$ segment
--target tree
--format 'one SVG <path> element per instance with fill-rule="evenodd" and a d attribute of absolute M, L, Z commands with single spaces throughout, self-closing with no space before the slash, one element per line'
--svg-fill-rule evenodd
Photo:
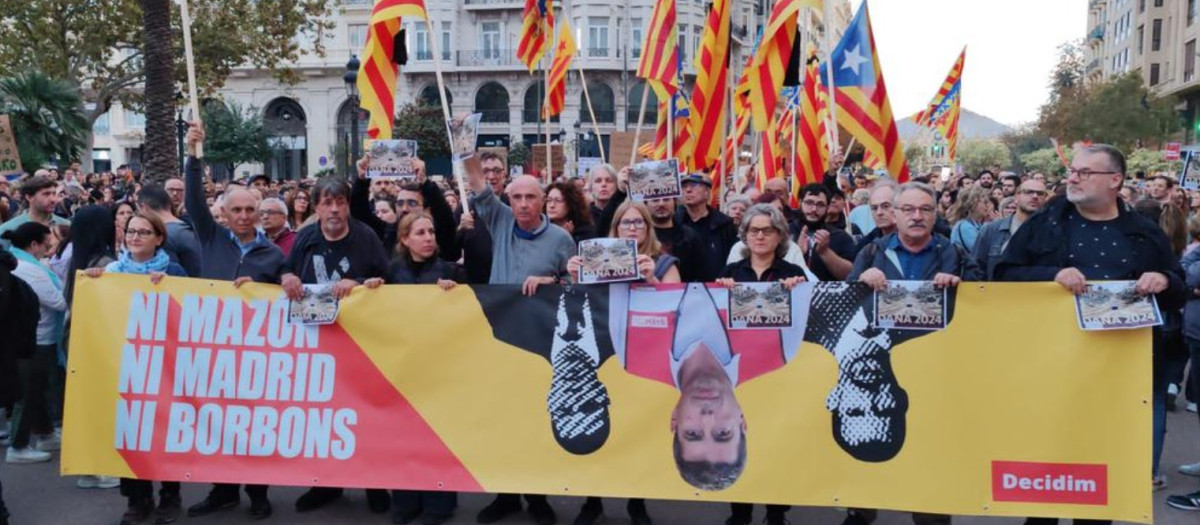
<path fill-rule="evenodd" d="M 142 104 L 144 51 L 142 0 L 21 0 L 0 2 L 0 62 L 10 71 L 38 70 L 75 86 L 83 95 L 81 106 L 89 127 L 118 101 L 136 108 Z M 188 0 L 192 17 L 198 88 L 202 94 L 211 94 L 221 87 L 234 67 L 245 64 L 268 70 L 284 83 L 294 83 L 300 76 L 289 66 L 306 54 L 324 55 L 324 33 L 334 28 L 329 18 L 336 0 Z M 181 26 L 178 7 L 170 1 L 171 20 L 168 26 L 171 36 L 164 51 L 172 57 L 182 57 Z M 170 67 L 174 80 L 181 85 L 186 81 L 182 59 Z M 147 131 L 150 135 L 154 118 L 147 113 Z M 300 41 L 310 42 L 310 47 L 300 47 Z"/>
<path fill-rule="evenodd" d="M 30 71 L 0 79 L 0 114 L 9 114 L 22 165 L 26 171 L 32 172 L 44 165 L 54 156 L 61 161 L 75 161 L 86 145 L 91 128 L 80 110 L 80 95 L 77 89 L 69 83 L 51 78 L 41 72 Z"/>
<path fill-rule="evenodd" d="M 963 165 L 966 173 L 973 174 L 985 169 L 991 169 L 995 166 L 1007 166 L 1010 162 L 1010 153 L 1008 147 L 999 141 L 976 139 L 960 140 L 957 151 L 956 163 Z"/>
<path fill-rule="evenodd" d="M 146 113 L 145 138 L 142 149 L 143 175 L 146 181 L 161 182 L 178 173 L 173 112 L 174 108 L 174 83 L 172 77 L 173 57 L 171 53 L 171 0 L 140 0 L 142 5 L 143 25 L 144 71 L 145 75 L 144 92 Z"/>
<path fill-rule="evenodd" d="M 1020 161 L 1022 165 L 1027 172 L 1039 172 L 1048 175 L 1062 175 L 1065 171 L 1062 163 L 1056 151 L 1052 148 L 1044 148 L 1020 155 Z"/>
<path fill-rule="evenodd" d="M 243 108 L 235 102 L 210 102 L 201 109 L 206 135 L 204 146 L 205 160 L 211 163 L 224 165 L 231 174 L 236 172 L 237 167 L 246 163 L 266 163 L 271 157 L 272 151 L 268 144 L 267 137 L 261 112 L 255 107 Z"/>
<path fill-rule="evenodd" d="M 1142 171 L 1149 175 L 1159 172 L 1180 173 L 1183 167 L 1182 161 L 1167 161 L 1164 154 L 1161 150 L 1140 148 L 1130 152 L 1127 156 L 1127 173 L 1132 174 L 1138 171 Z"/>
<path fill-rule="evenodd" d="M 447 140 L 447 129 L 443 113 L 440 105 L 408 104 L 400 109 L 394 120 L 394 137 L 418 141 L 418 154 L 424 160 L 450 157 L 450 150 Z"/>
<path fill-rule="evenodd" d="M 999 140 L 1010 149 L 1010 162 L 1014 168 L 1024 171 L 1030 171 L 1029 167 L 1023 164 L 1021 157 L 1025 155 L 1045 148 L 1051 144 L 1050 138 L 1041 133 L 1035 124 L 1022 124 L 1011 131 L 1002 135 Z"/>
<path fill-rule="evenodd" d="M 531 156 L 531 152 L 528 146 L 522 141 L 516 140 L 512 142 L 508 152 L 507 161 L 509 166 L 520 166 L 524 167 L 529 161 Z"/>

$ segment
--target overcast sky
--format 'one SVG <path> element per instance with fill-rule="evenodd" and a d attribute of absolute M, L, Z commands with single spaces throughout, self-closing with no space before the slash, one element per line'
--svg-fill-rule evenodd
<path fill-rule="evenodd" d="M 1054 64 L 1058 44 L 1086 36 L 1087 0 L 869 0 L 869 6 L 876 40 L 891 102 L 897 119 L 913 114 L 930 101 L 963 47 L 968 46 L 963 79 L 963 103 L 966 108 L 1009 125 L 1033 121 L 1047 94 L 1047 78 Z M 863 0 L 849 0 L 856 11 Z"/>

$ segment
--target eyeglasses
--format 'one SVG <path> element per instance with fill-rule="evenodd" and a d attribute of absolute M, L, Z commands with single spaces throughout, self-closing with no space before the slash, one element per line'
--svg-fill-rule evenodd
<path fill-rule="evenodd" d="M 495 167 L 493 168 L 483 168 L 482 171 L 485 174 L 494 174 L 496 175 L 504 173 L 504 169 L 500 167 Z"/>
<path fill-rule="evenodd" d="M 915 214 L 928 215 L 934 214 L 936 210 L 934 206 L 901 206 L 897 208 L 902 214 L 910 216 Z"/>
<path fill-rule="evenodd" d="M 284 215 L 284 213 L 278 210 L 272 210 L 261 210 L 257 212 L 261 217 L 265 217 L 273 215 Z"/>
<path fill-rule="evenodd" d="M 150 238 L 156 236 L 156 232 L 152 230 L 136 229 L 127 229 L 125 232 L 126 237 L 133 238 Z"/>
<path fill-rule="evenodd" d="M 1088 169 L 1077 169 L 1072 167 L 1067 169 L 1068 176 L 1077 175 L 1081 180 L 1085 180 L 1094 175 L 1108 175 L 1119 174 L 1122 172 L 1112 171 L 1095 171 Z"/>
<path fill-rule="evenodd" d="M 762 236 L 767 236 L 776 234 L 779 231 L 773 227 L 750 227 L 747 231 L 747 237 Z"/>
<path fill-rule="evenodd" d="M 1028 189 L 1020 190 L 1019 193 L 1026 196 L 1036 196 L 1041 197 L 1045 196 L 1046 192 L 1044 191 Z"/>
<path fill-rule="evenodd" d="M 630 229 L 640 229 L 646 227 L 646 222 L 642 219 L 623 219 L 619 221 L 619 226 L 623 228 Z"/>
<path fill-rule="evenodd" d="M 872 212 L 881 210 L 886 211 L 891 210 L 893 207 L 892 203 L 888 202 L 883 203 L 870 205 L 869 208 Z"/>

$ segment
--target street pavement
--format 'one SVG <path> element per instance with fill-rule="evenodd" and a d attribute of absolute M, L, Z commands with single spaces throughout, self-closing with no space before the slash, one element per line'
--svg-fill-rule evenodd
<path fill-rule="evenodd" d="M 4 498 L 12 514 L 11 525 L 116 525 L 125 503 L 116 490 L 83 490 L 75 487 L 75 479 L 59 477 L 57 455 L 55 461 L 36 465 L 0 465 L 0 479 L 3 483 Z M 267 523 L 273 524 L 318 525 L 390 523 L 390 515 L 373 515 L 367 510 L 363 490 L 349 490 L 345 498 L 318 511 L 298 515 L 291 506 L 304 489 L 293 487 L 272 487 L 270 494 L 275 507 L 275 515 L 266 522 L 254 522 L 247 516 L 248 502 L 244 499 L 241 507 L 201 518 L 182 518 L 178 523 L 199 525 Z M 1184 411 L 1181 402 L 1179 410 L 1168 414 L 1168 432 L 1161 470 L 1168 476 L 1169 488 L 1155 494 L 1154 523 L 1164 525 L 1194 525 L 1200 521 L 1200 512 L 1184 512 L 1167 507 L 1164 502 L 1167 495 L 1200 490 L 1200 479 L 1178 474 L 1177 466 L 1200 460 L 1200 426 L 1196 414 Z M 722 525 L 728 514 L 727 504 L 651 501 L 647 505 L 656 525 Z M 845 514 L 834 508 L 792 508 L 787 517 L 793 525 L 839 525 Z M 450 525 L 475 524 L 474 515 L 490 501 L 491 495 L 465 494 L 460 497 L 460 507 Z M 549 499 L 558 515 L 560 525 L 570 525 L 582 502 L 581 498 L 553 497 Z M 986 517 L 954 517 L 955 525 L 1020 525 L 1021 519 Z M 627 525 L 624 501 L 606 500 L 606 525 Z M 184 484 L 184 507 L 202 500 L 209 486 L 205 484 Z M 907 525 L 913 523 L 906 513 L 880 512 L 879 525 Z M 502 524 L 532 524 L 523 514 L 506 519 Z M 755 523 L 760 523 L 763 511 L 761 506 L 756 508 Z"/>

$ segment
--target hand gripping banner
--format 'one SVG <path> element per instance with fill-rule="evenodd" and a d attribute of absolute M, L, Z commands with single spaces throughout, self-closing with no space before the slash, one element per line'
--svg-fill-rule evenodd
<path fill-rule="evenodd" d="M 98 474 L 165 480 L 532 493 L 894 509 L 962 515 L 1049 516 L 1152 522 L 1150 478 L 1150 330 L 1083 332 L 1076 327 L 1073 297 L 1055 284 L 965 284 L 946 295 L 946 330 L 902 330 L 875 326 L 874 294 L 860 284 L 824 283 L 746 291 L 705 285 L 539 287 L 536 297 L 523 297 L 518 286 L 461 286 L 446 292 L 434 286 L 386 286 L 376 290 L 358 289 L 342 301 L 336 323 L 317 327 L 289 324 L 287 303 L 278 287 L 168 278 L 156 286 L 143 276 L 110 275 L 77 281 L 70 360 L 62 474 Z"/>

